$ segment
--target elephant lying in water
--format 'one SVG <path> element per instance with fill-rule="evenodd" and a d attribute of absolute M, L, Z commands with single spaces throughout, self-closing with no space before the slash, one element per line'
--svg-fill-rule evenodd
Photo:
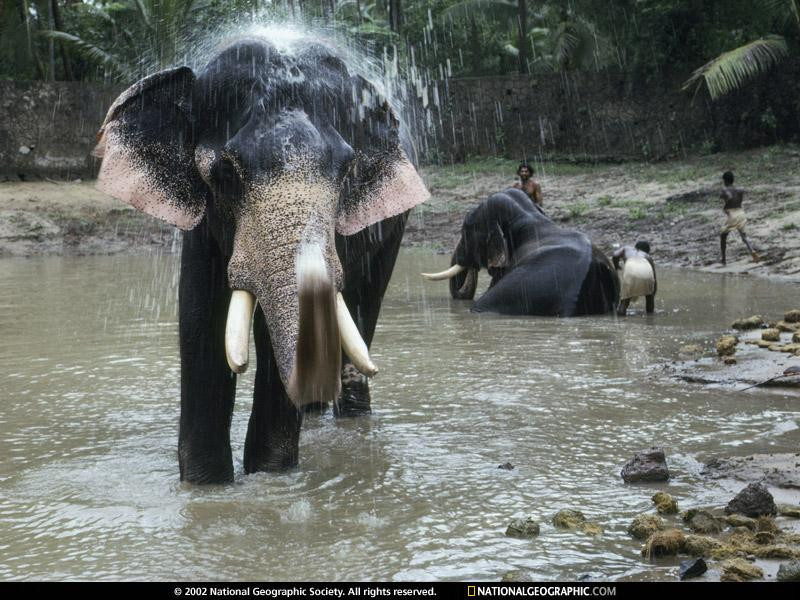
<path fill-rule="evenodd" d="M 490 312 L 513 315 L 548 315 L 565 317 L 613 312 L 619 298 L 619 281 L 611 262 L 583 233 L 557 226 L 519 189 L 507 189 L 484 200 L 466 216 L 461 231 L 461 237 L 453 254 L 450 269 L 440 273 L 422 275 L 431 280 L 449 279 L 451 294 L 456 299 L 473 299 L 476 290 L 478 270 L 485 267 L 492 277 L 490 288 L 474 303 L 473 312 Z"/>
<path fill-rule="evenodd" d="M 368 80 L 352 73 L 333 48 L 301 38 L 289 49 L 279 49 L 265 38 L 241 38 L 215 55 L 197 75 L 187 67 L 171 69 L 143 79 L 123 93 L 112 105 L 100 132 L 96 154 L 103 157 L 98 186 L 102 190 L 184 230 L 179 295 L 179 329 L 181 364 L 181 410 L 179 432 L 180 479 L 196 482 L 225 482 L 233 479 L 230 433 L 237 374 L 247 368 L 251 322 L 258 359 L 253 404 L 244 451 L 245 472 L 283 469 L 296 465 L 303 406 L 342 399 L 338 410 L 370 410 L 366 378 L 377 371 L 368 354 L 382 298 L 392 272 L 409 209 L 429 196 L 408 155 L 408 146 L 402 142 L 400 124 L 388 103 Z"/>

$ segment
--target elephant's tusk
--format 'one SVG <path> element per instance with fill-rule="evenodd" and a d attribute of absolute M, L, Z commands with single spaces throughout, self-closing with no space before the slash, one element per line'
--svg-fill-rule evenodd
<path fill-rule="evenodd" d="M 249 360 L 249 339 L 256 299 L 252 293 L 244 290 L 234 290 L 230 301 L 225 333 L 225 342 L 226 358 L 231 371 L 238 374 L 246 372 Z"/>
<path fill-rule="evenodd" d="M 371 377 L 377 373 L 378 369 L 370 359 L 368 348 L 351 316 L 341 293 L 337 293 L 337 297 L 336 310 L 341 339 L 342 348 L 358 370 L 366 376 Z"/>
<path fill-rule="evenodd" d="M 468 269 L 464 266 L 458 265 L 454 265 L 445 271 L 437 273 L 421 273 L 422 277 L 432 281 L 438 281 L 451 279 L 466 270 Z"/>

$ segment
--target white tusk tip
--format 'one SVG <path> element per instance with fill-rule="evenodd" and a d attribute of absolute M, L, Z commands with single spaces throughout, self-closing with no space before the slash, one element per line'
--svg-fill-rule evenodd
<path fill-rule="evenodd" d="M 228 364 L 231 371 L 236 374 L 241 374 L 247 371 L 248 364 L 246 361 L 242 364 L 238 364 L 233 361 L 229 357 Z"/>

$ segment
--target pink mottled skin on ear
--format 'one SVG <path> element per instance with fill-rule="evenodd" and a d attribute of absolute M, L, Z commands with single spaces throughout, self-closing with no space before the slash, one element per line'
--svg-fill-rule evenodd
<path fill-rule="evenodd" d="M 200 204 L 201 208 L 196 214 L 180 208 L 157 183 L 153 177 L 121 142 L 114 123 L 106 125 L 98 145 L 102 151 L 103 159 L 96 186 L 98 190 L 126 202 L 148 214 L 185 230 L 193 229 L 202 219 L 205 205 Z"/>
<path fill-rule="evenodd" d="M 336 228 L 337 232 L 343 235 L 351 235 L 373 224 L 385 219 L 402 213 L 427 200 L 431 196 L 421 178 L 407 157 L 403 155 L 401 160 L 397 164 L 392 175 L 385 178 L 378 185 L 378 189 L 374 192 L 375 196 L 366 200 L 354 209 L 337 217 Z"/>

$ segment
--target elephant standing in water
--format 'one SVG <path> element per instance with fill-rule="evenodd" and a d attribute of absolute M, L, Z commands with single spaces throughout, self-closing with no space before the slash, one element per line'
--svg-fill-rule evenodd
<path fill-rule="evenodd" d="M 490 288 L 474 303 L 473 312 L 491 312 L 512 315 L 574 316 L 607 313 L 613 311 L 619 299 L 619 281 L 611 262 L 583 233 L 557 226 L 520 190 L 508 189 L 487 198 L 467 215 L 462 226 L 460 239 L 452 257 L 451 268 L 440 273 L 422 275 L 431 280 L 449 279 L 451 295 L 458 299 L 473 299 L 476 290 L 478 270 L 485 267 L 492 277 Z"/>
<path fill-rule="evenodd" d="M 409 209 L 429 196 L 409 157 L 409 148 L 401 139 L 400 123 L 388 103 L 368 80 L 352 72 L 333 48 L 304 38 L 279 49 L 264 37 L 240 38 L 217 53 L 197 75 L 186 66 L 148 76 L 127 90 L 113 103 L 98 136 L 97 156 L 103 156 L 98 188 L 184 231 L 179 294 L 179 327 L 181 370 L 181 409 L 179 431 L 180 479 L 200 483 L 225 482 L 234 479 L 229 435 L 237 376 L 247 368 L 251 322 L 258 356 L 253 405 L 244 450 L 244 471 L 282 470 L 296 465 L 303 406 L 332 401 L 342 415 L 369 411 L 370 401 L 366 378 L 377 371 L 368 354 L 383 296 L 394 265 Z"/>

